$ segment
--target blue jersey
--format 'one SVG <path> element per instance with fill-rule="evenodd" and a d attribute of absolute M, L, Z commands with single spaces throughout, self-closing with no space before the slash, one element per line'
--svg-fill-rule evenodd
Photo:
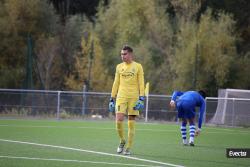
<path fill-rule="evenodd" d="M 203 117 L 205 109 L 205 101 L 204 99 L 198 92 L 194 91 L 181 92 L 179 91 L 174 91 L 173 95 L 172 96 L 171 100 L 174 100 L 178 105 L 178 103 L 182 103 L 184 106 L 185 104 L 184 108 L 188 108 L 191 111 L 195 111 L 195 107 L 200 107 L 199 114 L 199 119 L 198 126 L 200 129 L 202 124 L 203 118 Z M 179 97 L 178 99 L 176 98 Z"/>

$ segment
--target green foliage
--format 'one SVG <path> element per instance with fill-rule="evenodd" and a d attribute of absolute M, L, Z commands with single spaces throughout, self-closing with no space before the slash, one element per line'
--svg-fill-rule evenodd
<path fill-rule="evenodd" d="M 56 36 L 58 39 L 59 45 L 57 45 L 58 50 L 57 50 L 55 63 L 58 63 L 58 68 L 55 68 L 53 72 L 55 71 L 57 79 L 56 77 L 57 82 L 53 85 L 53 89 L 58 89 L 65 88 L 65 78 L 69 76 L 70 74 L 74 69 L 75 57 L 80 54 L 81 50 L 81 38 L 83 34 L 83 26 L 82 18 L 79 16 L 70 16 L 72 17 L 68 17 L 68 19 L 65 25 L 61 25 L 58 33 Z"/>
<path fill-rule="evenodd" d="M 163 1 L 136 1 L 122 0 L 120 1 L 110 1 L 109 7 L 101 6 L 99 10 L 96 29 L 106 56 L 105 64 L 111 75 L 114 73 L 115 65 L 110 66 L 110 64 L 115 64 L 120 61 L 118 55 L 121 46 L 126 43 L 130 44 L 135 50 L 136 60 L 142 63 L 145 73 L 145 79 L 151 83 L 151 92 L 160 93 L 171 93 L 173 89 L 179 89 L 183 90 L 194 89 L 206 89 L 214 94 L 218 88 L 226 87 L 229 81 L 231 68 L 237 53 L 235 44 L 237 37 L 234 33 L 235 22 L 230 15 L 223 13 L 218 13 L 218 17 L 214 18 L 209 8 L 200 18 L 197 22 L 197 16 L 201 7 L 201 2 L 190 0 L 186 1 L 182 0 L 174 1 L 170 2 L 174 9 L 175 13 L 175 17 L 171 20 L 166 13 L 167 4 Z"/>
<path fill-rule="evenodd" d="M 212 12 L 208 9 L 205 13 L 201 15 L 199 22 L 194 19 L 190 17 L 179 15 L 179 21 L 178 23 L 179 31 L 177 35 L 177 44 L 175 57 L 173 59 L 172 68 L 176 75 L 173 86 L 174 89 L 182 89 L 186 90 L 191 89 L 205 89 L 211 94 L 215 95 L 218 88 L 227 87 L 230 76 L 231 67 L 232 67 L 234 60 L 236 60 L 236 48 L 235 44 L 237 37 L 234 32 L 235 23 L 231 16 L 224 13 L 220 13 L 216 19 L 212 16 Z"/>
<path fill-rule="evenodd" d="M 34 40 L 38 39 L 42 36 L 55 33 L 55 26 L 57 17 L 54 13 L 53 9 L 45 0 L 39 1 L 41 0 L 21 0 L 19 1 L 13 0 L 6 1 L 0 2 L 0 6 L 1 10 L 0 15 L 0 35 L 1 39 L 0 44 L 1 51 L 0 62 L 1 66 L 0 67 L 1 79 L 3 82 L 0 83 L 0 87 L 9 88 L 21 88 L 25 77 L 25 69 L 27 49 L 27 37 L 29 33 Z"/>
<path fill-rule="evenodd" d="M 36 56 L 37 68 L 38 70 L 37 75 L 39 75 L 39 77 L 44 88 L 45 89 L 50 89 L 56 87 L 57 83 L 54 81 L 58 79 L 58 74 L 59 72 L 59 76 L 62 71 L 58 71 L 61 69 L 60 67 L 62 63 L 61 56 L 60 58 L 59 52 L 59 48 L 58 46 L 60 45 L 58 37 L 40 37 L 36 42 L 36 49 L 35 47 Z"/>
<path fill-rule="evenodd" d="M 250 67 L 250 52 L 249 52 L 245 54 L 247 55 L 242 56 L 238 58 L 238 61 L 235 61 L 230 72 L 229 85 L 231 85 L 235 88 L 240 89 L 244 88 L 245 89 L 250 89 L 250 79 L 249 75 Z"/>
<path fill-rule="evenodd" d="M 112 80 L 111 80 L 109 75 L 107 75 L 107 71 L 104 67 L 103 62 L 104 56 L 103 51 L 100 45 L 100 41 L 99 40 L 94 32 L 89 30 L 94 29 L 94 28 L 91 22 L 85 21 L 84 24 L 85 25 L 82 31 L 84 32 L 82 36 L 81 43 L 81 54 L 78 54 L 75 58 L 74 65 L 74 69 L 67 78 L 66 76 L 65 79 L 65 83 L 67 87 L 67 88 L 75 90 L 82 90 L 83 88 L 83 84 L 88 85 L 88 89 L 96 91 L 107 91 L 112 83 Z"/>
<path fill-rule="evenodd" d="M 249 28 L 246 19 L 249 13 L 236 11 L 233 7 L 238 1 L 220 1 L 172 0 L 168 1 L 162 0 L 110 0 L 107 6 L 107 1 L 101 1 L 95 19 L 91 18 L 92 23 L 82 15 L 69 15 L 72 6 L 68 6 L 72 2 L 63 4 L 58 1 L 50 1 L 60 5 L 55 8 L 64 15 L 63 24 L 59 20 L 59 16 L 55 15 L 55 10 L 47 0 L 1 0 L 0 5 L 0 88 L 21 88 L 26 74 L 25 70 L 27 50 L 27 37 L 29 33 L 34 41 L 33 74 L 36 88 L 53 89 L 68 89 L 81 90 L 84 83 L 89 82 L 91 90 L 98 91 L 110 91 L 112 84 L 116 64 L 121 62 L 119 54 L 121 47 L 125 44 L 131 45 L 135 52 L 135 60 L 141 63 L 144 68 L 145 80 L 150 82 L 150 93 L 170 93 L 175 89 L 185 90 L 190 89 L 206 89 L 213 97 L 219 88 L 234 88 L 249 89 L 250 83 L 248 73 L 250 66 L 248 47 Z M 247 11 L 249 3 L 244 0 L 239 2 L 239 6 L 243 7 L 243 11 Z M 230 13 L 209 9 L 207 5 L 217 9 L 223 8 L 223 4 L 228 12 L 233 12 L 234 17 Z M 236 44 L 245 44 L 237 48 L 243 50 L 236 50 Z M 90 48 L 93 42 L 93 54 Z M 238 18 L 237 23 L 234 18 Z"/>
<path fill-rule="evenodd" d="M 196 37 L 196 25 L 192 22 L 187 22 L 186 24 L 182 23 L 182 25 L 178 34 L 177 35 L 177 45 L 175 50 L 175 54 L 172 60 L 171 67 L 175 73 L 177 75 L 176 76 L 173 81 L 173 85 L 174 89 L 177 89 L 184 90 L 192 88 L 192 82 L 194 66 L 195 62 L 196 46 L 197 42 Z"/>
<path fill-rule="evenodd" d="M 212 19 L 211 12 L 210 10 L 204 14 L 201 18 L 200 27 L 198 35 L 200 42 L 201 49 L 200 50 L 202 67 L 198 68 L 201 70 L 201 78 L 200 87 L 212 86 L 205 84 L 211 80 L 215 80 L 216 85 L 213 86 L 221 87 L 225 87 L 227 83 L 230 76 L 229 75 L 232 66 L 237 57 L 236 56 L 236 48 L 235 44 L 237 37 L 234 33 L 234 26 L 235 22 L 230 16 L 223 13 L 220 14 L 217 20 Z M 205 79 L 204 76 L 208 76 Z"/>
<path fill-rule="evenodd" d="M 130 44 L 135 49 L 135 60 L 139 62 L 144 66 L 145 76 L 146 80 L 152 83 L 153 90 L 159 92 L 163 92 L 162 85 L 165 89 L 169 86 L 166 80 L 168 80 L 169 68 L 169 58 L 171 51 L 173 32 L 169 23 L 169 19 L 165 12 L 166 4 L 162 1 L 154 1 L 148 0 L 144 1 L 136 0 L 123 0 L 119 1 L 110 1 L 109 7 L 103 6 L 99 8 L 97 23 L 97 33 L 100 38 L 102 48 L 103 48 L 106 59 L 103 61 L 108 69 L 110 75 L 114 75 L 115 65 L 120 62 L 119 52 L 123 44 Z"/>
<path fill-rule="evenodd" d="M 206 3 L 204 3 L 206 6 L 212 8 L 213 10 L 214 15 L 216 16 L 219 11 L 223 11 L 227 13 L 232 14 L 236 21 L 236 27 L 237 33 L 241 38 L 241 40 L 237 41 L 237 51 L 240 55 L 244 55 L 245 54 L 249 51 L 250 45 L 250 29 L 249 24 L 250 26 L 250 20 L 247 18 L 250 18 L 250 14 L 249 10 L 250 6 L 250 1 L 246 0 L 206 0 Z"/>
<path fill-rule="evenodd" d="M 64 109 L 60 114 L 60 118 L 62 119 L 66 119 L 70 118 L 70 116 Z"/>

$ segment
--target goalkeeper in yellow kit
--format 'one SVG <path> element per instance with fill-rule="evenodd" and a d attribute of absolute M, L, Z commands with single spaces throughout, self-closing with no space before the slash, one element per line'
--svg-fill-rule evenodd
<path fill-rule="evenodd" d="M 127 45 L 122 48 L 121 53 L 121 57 L 123 62 L 117 65 L 116 70 L 114 82 L 113 84 L 111 96 L 109 104 L 109 109 L 111 112 L 116 111 L 116 129 L 118 133 L 120 140 L 119 145 L 117 149 L 117 153 L 122 153 L 125 155 L 129 155 L 131 154 L 130 150 L 132 145 L 133 139 L 135 132 L 135 118 L 139 115 L 139 111 L 144 109 L 144 75 L 142 65 L 134 61 L 133 60 L 133 49 Z M 124 135 L 124 131 L 123 122 L 125 114 L 129 115 L 128 116 L 128 134 L 127 143 Z M 125 147 L 126 144 L 126 149 Z"/>

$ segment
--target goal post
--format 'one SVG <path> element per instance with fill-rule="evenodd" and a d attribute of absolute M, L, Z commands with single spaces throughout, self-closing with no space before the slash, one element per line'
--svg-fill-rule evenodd
<path fill-rule="evenodd" d="M 209 97 L 206 99 L 207 105 L 207 114 L 210 114 L 210 118 L 207 123 L 218 125 L 235 126 L 250 126 L 250 90 L 228 89 L 220 89 L 218 92 L 218 97 Z M 215 112 L 212 114 L 211 110 Z"/>

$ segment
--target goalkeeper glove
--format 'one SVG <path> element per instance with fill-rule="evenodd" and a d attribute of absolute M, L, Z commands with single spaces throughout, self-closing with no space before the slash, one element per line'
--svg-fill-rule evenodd
<path fill-rule="evenodd" d="M 144 109 L 144 97 L 142 96 L 140 96 L 139 99 L 135 104 L 134 108 L 132 109 L 136 110 L 139 110 L 140 111 Z"/>
<path fill-rule="evenodd" d="M 115 110 L 115 102 L 113 98 L 111 96 L 109 104 L 109 112 L 114 112 Z"/>

